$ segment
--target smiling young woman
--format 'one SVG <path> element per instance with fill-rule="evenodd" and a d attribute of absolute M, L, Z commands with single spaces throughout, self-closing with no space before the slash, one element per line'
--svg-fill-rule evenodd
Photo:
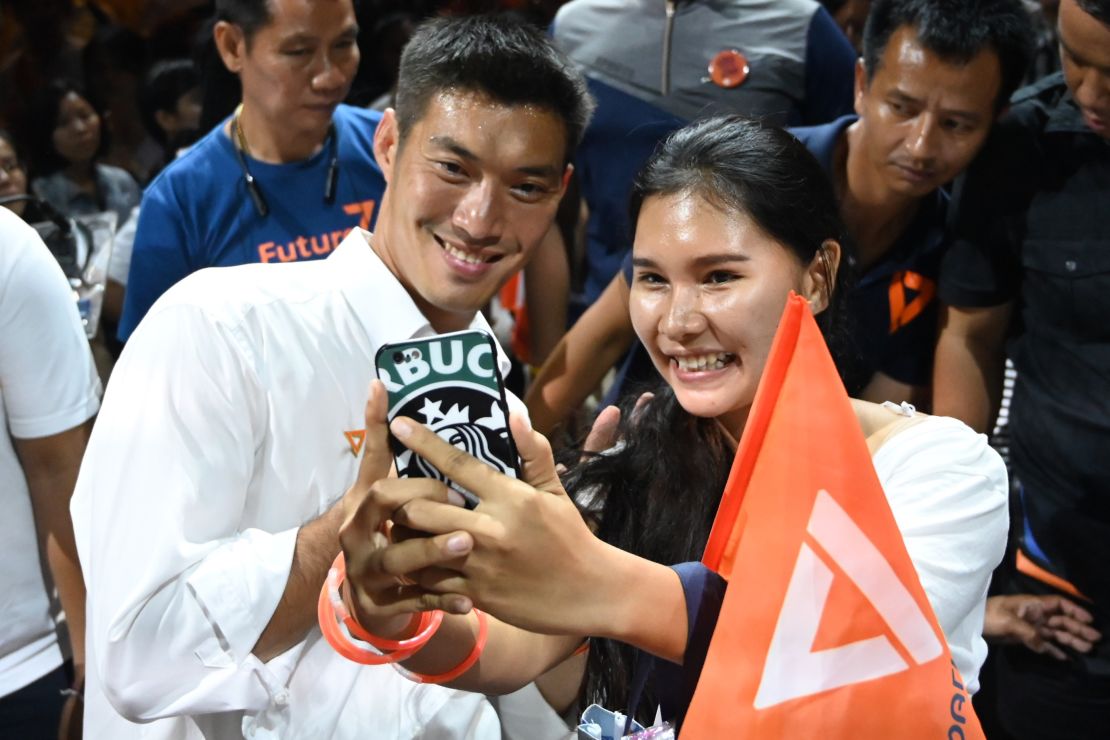
<path fill-rule="evenodd" d="M 524 481 L 506 479 L 447 447 L 419 425 L 395 421 L 390 430 L 401 440 L 482 499 L 473 512 L 451 505 L 441 484 L 410 480 L 379 481 L 368 487 L 343 536 L 352 609 L 362 625 L 383 636 L 403 636 L 410 612 L 439 607 L 464 615 L 475 605 L 497 619 L 481 617 L 478 643 L 473 616 L 450 616 L 421 651 L 403 663 L 422 674 L 442 674 L 484 644 L 479 670 L 453 677 L 451 686 L 500 693 L 527 683 L 570 655 L 586 635 L 592 638 L 586 667 L 562 672 L 563 689 L 549 692 L 624 709 L 628 703 L 636 647 L 676 663 L 701 664 L 691 653 L 686 609 L 697 609 L 685 577 L 665 566 L 699 560 L 789 292 L 807 299 L 834 350 L 845 271 L 839 269 L 844 233 L 831 187 L 815 159 L 791 135 L 735 116 L 696 123 L 671 135 L 641 173 L 633 192 L 635 270 L 630 299 L 633 324 L 665 381 L 652 399 L 622 417 L 623 444 L 578 465 L 559 483 L 545 440 L 516 418 L 512 424 L 524 467 Z M 986 650 L 981 634 L 987 583 L 1005 545 L 1007 488 L 1004 466 L 985 440 L 958 422 L 857 401 L 852 404 L 872 451 L 877 472 L 919 577 L 949 644 L 954 661 L 973 692 Z M 688 697 L 680 687 L 660 685 L 648 690 L 639 708 L 649 720 L 659 699 L 681 716 Z M 391 543 L 359 534 L 385 520 L 434 535 Z M 387 454 L 380 387 L 368 403 L 367 437 Z"/>

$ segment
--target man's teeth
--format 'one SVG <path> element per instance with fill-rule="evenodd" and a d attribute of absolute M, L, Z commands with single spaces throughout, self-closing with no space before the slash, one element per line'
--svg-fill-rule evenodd
<path fill-rule="evenodd" d="M 447 243 L 443 243 L 443 247 L 448 254 L 460 260 L 470 264 L 484 264 L 485 260 L 481 257 L 459 249 L 454 247 Z"/>
<path fill-rule="evenodd" d="M 703 355 L 678 357 L 674 358 L 681 370 L 686 371 L 700 371 L 717 369 L 721 369 L 731 362 L 733 355 L 726 353 L 712 353 Z"/>

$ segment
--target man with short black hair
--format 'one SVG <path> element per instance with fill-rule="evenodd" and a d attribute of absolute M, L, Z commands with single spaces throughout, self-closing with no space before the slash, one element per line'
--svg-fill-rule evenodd
<path fill-rule="evenodd" d="M 385 184 L 372 152 L 372 136 L 381 114 L 343 105 L 359 64 L 358 29 L 352 0 L 218 0 L 212 42 L 221 62 L 220 75 L 238 77 L 240 106 L 162 171 L 144 191 L 117 334 L 125 342 L 157 299 L 176 282 L 202 268 L 264 262 L 290 262 L 325 258 L 352 228 L 372 228 Z"/>
<path fill-rule="evenodd" d="M 479 311 L 507 278 L 524 265 L 550 227 L 570 173 L 569 158 L 591 109 L 584 82 L 540 33 L 506 19 L 437 19 L 418 29 L 402 57 L 397 110 L 386 110 L 374 136 L 374 152 L 387 184 L 374 234 L 356 228 L 327 260 L 278 267 L 254 265 L 204 271 L 171 289 L 137 330 L 119 364 L 86 458 L 73 508 L 78 544 L 89 585 L 89 676 L 86 735 L 93 737 L 342 737 L 500 737 L 500 727 L 485 697 L 409 682 L 387 666 L 358 666 L 335 653 L 316 628 L 316 602 L 328 568 L 340 549 L 338 534 L 358 465 L 367 389 L 380 345 L 469 327 L 489 331 Z"/>
<path fill-rule="evenodd" d="M 856 246 L 849 258 L 859 278 L 848 296 L 857 361 L 846 379 L 849 389 L 867 400 L 928 403 L 937 323 L 936 282 L 945 245 L 945 225 L 948 194 L 946 186 L 969 165 L 983 144 L 999 111 L 1021 80 L 1032 52 L 1032 26 L 1020 0 L 875 0 L 864 29 L 862 57 L 856 68 L 855 113 L 819 127 L 793 129 L 826 168 L 836 187 L 842 215 Z"/>
<path fill-rule="evenodd" d="M 945 304 L 934 380 L 936 412 L 958 417 L 980 431 L 988 431 L 1000 401 L 1004 358 L 1008 355 L 1017 371 L 1009 418 L 1011 462 L 1024 516 L 1011 527 L 1020 537 L 1018 550 L 1002 585 L 1005 592 L 1068 595 L 1093 614 L 1095 635 L 1110 629 L 1110 544 L 1110 322 L 1110 221 L 1105 213 L 1110 199 L 1110 0 L 1060 0 L 1058 22 L 1062 71 L 1017 92 L 985 151 L 967 175 L 958 204 L 954 243 L 943 264 L 939 295 Z M 1103 738 L 1110 723 L 1110 643 L 1102 639 L 1087 655 L 1074 648 L 1063 662 L 1016 645 L 997 651 L 999 718 L 1007 732 L 1018 738 Z M 1066 622 L 1045 625 L 1049 633 L 1069 630 Z"/>

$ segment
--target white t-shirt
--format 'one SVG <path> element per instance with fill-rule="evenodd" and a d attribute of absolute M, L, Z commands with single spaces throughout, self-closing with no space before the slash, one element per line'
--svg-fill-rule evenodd
<path fill-rule="evenodd" d="M 366 233 L 357 229 L 324 261 L 206 269 L 180 282 L 157 302 L 129 341 L 114 371 L 84 462 L 72 506 L 75 532 L 88 590 L 86 738 L 280 738 L 284 740 L 330 738 L 501 737 L 496 716 L 484 696 L 409 682 L 388 666 L 364 667 L 337 655 L 314 627 L 304 641 L 265 664 L 250 653 L 286 587 L 298 527 L 326 512 L 356 478 L 358 461 L 344 432 L 363 429 L 365 400 L 379 345 L 433 333 L 430 325 L 366 241 Z M 489 331 L 480 315 L 471 326 Z M 508 360 L 498 351 L 503 373 Z"/>
<path fill-rule="evenodd" d="M 987 436 L 975 432 L 958 420 L 945 417 L 929 417 L 893 435 L 874 455 L 872 460 L 911 559 L 969 693 L 974 694 L 979 688 L 978 674 L 988 652 L 982 635 L 986 598 L 991 575 L 1004 556 L 1009 524 L 1007 471 L 999 454 L 989 446 Z"/>
<path fill-rule="evenodd" d="M 76 427 L 92 417 L 98 409 L 100 385 L 72 293 L 61 269 L 34 230 L 6 208 L 0 208 L 0 428 L 0 541 L 4 548 L 0 579 L 0 694 L 5 697 L 61 665 L 61 656 L 42 575 L 38 543 L 26 479 L 11 438 L 32 439 L 54 435 Z"/>

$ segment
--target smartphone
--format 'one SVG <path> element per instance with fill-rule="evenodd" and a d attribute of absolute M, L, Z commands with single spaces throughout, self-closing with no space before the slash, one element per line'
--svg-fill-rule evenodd
<path fill-rule="evenodd" d="M 513 478 L 519 478 L 519 458 L 508 425 L 508 409 L 503 382 L 498 369 L 496 345 L 490 335 L 477 329 L 383 345 L 375 356 L 376 372 L 388 391 L 388 420 L 403 415 L 422 423 L 447 442 Z M 426 477 L 441 480 L 464 496 L 468 508 L 474 508 L 479 501 L 470 491 L 450 480 L 424 459 L 391 438 L 397 472 L 400 477 Z"/>

